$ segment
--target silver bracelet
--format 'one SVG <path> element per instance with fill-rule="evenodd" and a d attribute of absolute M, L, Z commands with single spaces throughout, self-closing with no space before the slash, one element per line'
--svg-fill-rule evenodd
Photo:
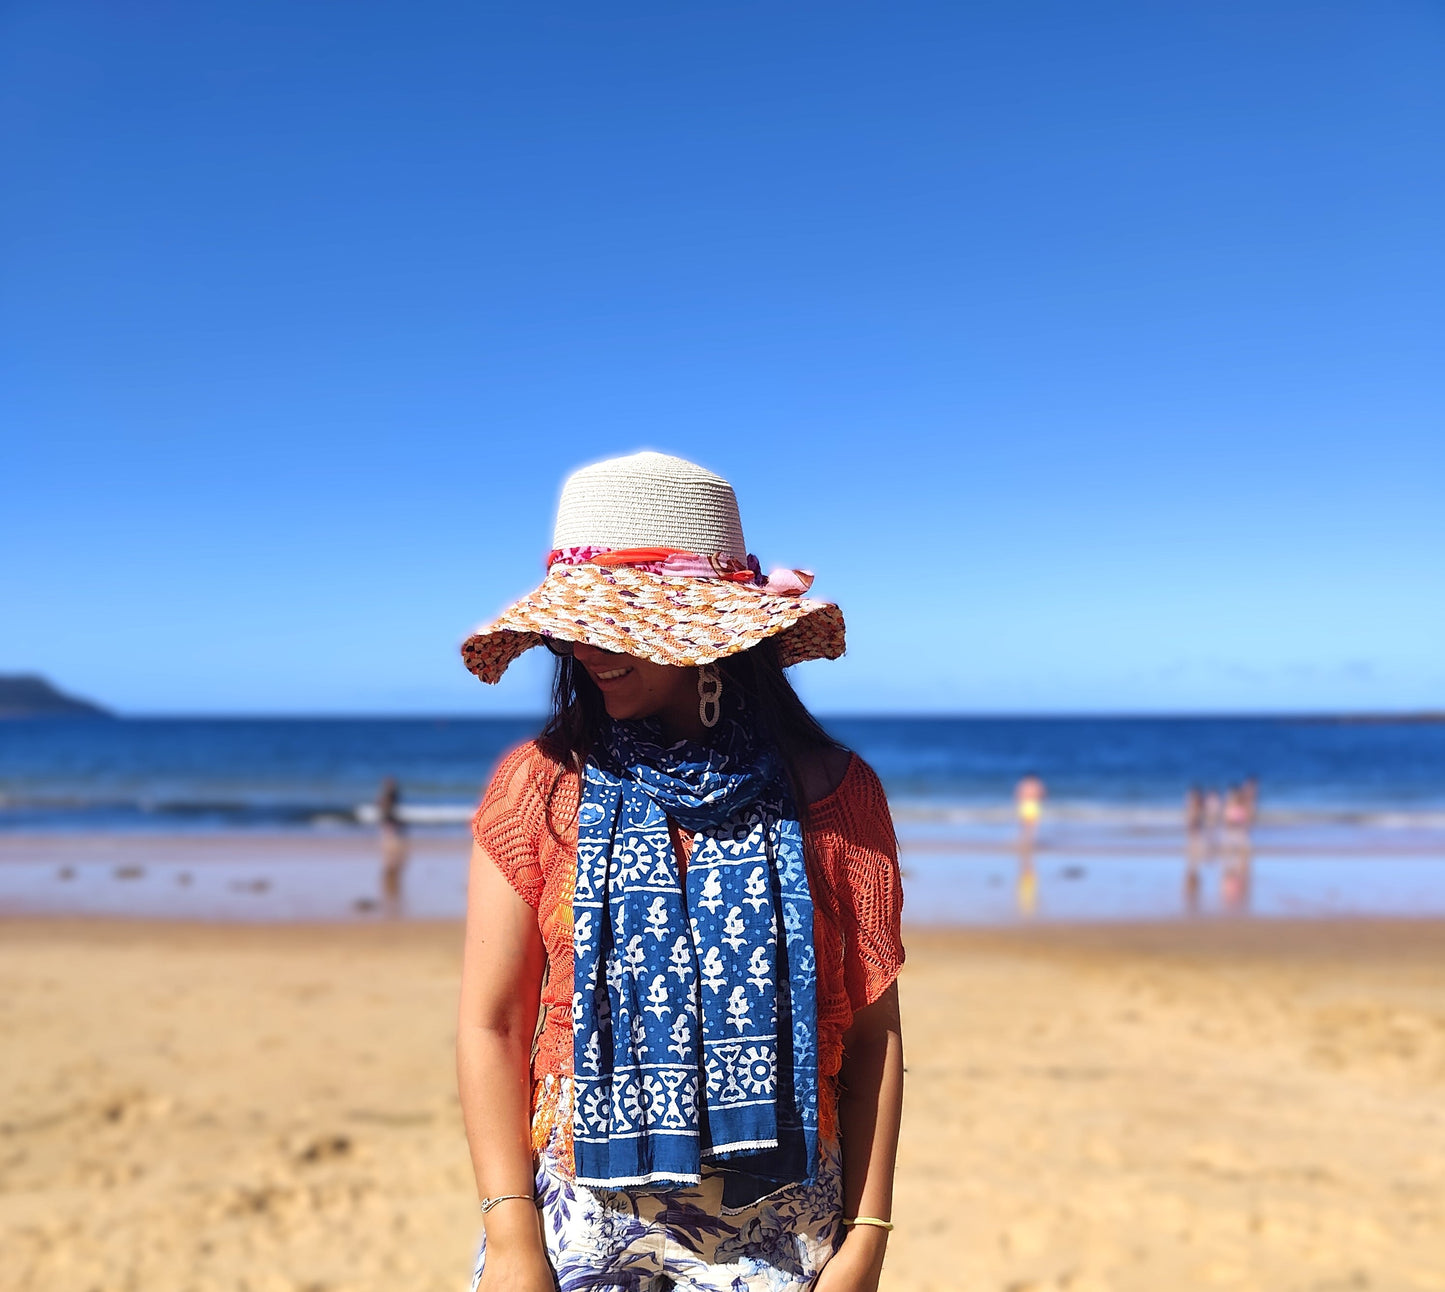
<path fill-rule="evenodd" d="M 481 1214 L 486 1214 L 500 1203 L 509 1200 L 525 1200 L 535 1202 L 534 1194 L 513 1194 L 482 1198 L 480 1205 Z"/>

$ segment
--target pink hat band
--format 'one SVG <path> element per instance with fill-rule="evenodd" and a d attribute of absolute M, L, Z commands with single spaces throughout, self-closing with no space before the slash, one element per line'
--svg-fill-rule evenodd
<path fill-rule="evenodd" d="M 592 565 L 612 568 L 623 566 L 662 576 L 721 579 L 754 587 L 771 595 L 802 596 L 811 586 L 816 576 L 805 570 L 776 569 L 764 577 L 757 556 L 749 554 L 744 562 L 728 554 L 707 555 L 663 547 L 616 549 L 600 546 L 587 545 L 552 549 L 546 567 Z"/>

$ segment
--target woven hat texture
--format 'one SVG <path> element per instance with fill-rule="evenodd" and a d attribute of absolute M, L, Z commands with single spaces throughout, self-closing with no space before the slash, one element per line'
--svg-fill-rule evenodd
<path fill-rule="evenodd" d="M 715 578 L 662 575 L 624 565 L 554 564 L 539 587 L 470 636 L 461 646 L 466 667 L 485 682 L 496 683 L 514 659 L 550 636 L 675 666 L 709 663 L 775 636 L 783 666 L 818 658 L 838 658 L 845 649 L 843 613 L 831 603 L 795 595 L 780 595 L 751 584 Z M 734 493 L 727 481 L 684 459 L 648 452 L 605 461 L 576 471 L 564 484 L 554 534 L 554 548 L 668 548 L 747 561 L 747 552 Z"/>
<path fill-rule="evenodd" d="M 728 481 L 684 459 L 652 452 L 644 452 L 583 467 L 566 480 L 560 500 L 553 542 L 556 549 L 590 546 L 624 549 L 658 546 L 709 555 L 721 554 L 745 561 L 747 553 L 735 494 Z"/>

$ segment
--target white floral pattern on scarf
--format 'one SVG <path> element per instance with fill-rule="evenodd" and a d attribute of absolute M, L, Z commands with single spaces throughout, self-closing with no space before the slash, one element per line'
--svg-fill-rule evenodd
<path fill-rule="evenodd" d="M 653 722 L 610 722 L 586 771 L 579 812 L 574 911 L 574 1142 L 577 1181 L 595 1189 L 695 1186 L 704 1160 L 730 1159 L 726 1205 L 742 1207 L 788 1181 L 807 1181 L 817 1161 L 818 1097 L 816 1029 L 817 969 L 802 834 L 781 761 L 773 750 L 756 746 L 747 724 L 730 715 L 707 745 L 684 741 L 665 747 Z M 669 820 L 695 833 L 685 881 L 680 877 Z"/>

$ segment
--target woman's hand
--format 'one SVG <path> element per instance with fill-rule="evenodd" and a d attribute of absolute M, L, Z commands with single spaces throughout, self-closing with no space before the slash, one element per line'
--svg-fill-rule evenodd
<path fill-rule="evenodd" d="M 483 1274 L 476 1292 L 555 1292 L 556 1282 L 545 1248 L 540 1217 L 536 1208 L 520 1200 L 509 1200 L 486 1217 L 486 1238 Z"/>
<path fill-rule="evenodd" d="M 851 1231 L 824 1267 L 814 1285 L 814 1292 L 876 1292 L 882 1270 L 887 1233 L 875 1227 L 860 1227 Z"/>
<path fill-rule="evenodd" d="M 495 1253 L 489 1248 L 485 1256 L 483 1274 L 477 1286 L 477 1292 L 556 1292 L 556 1279 L 544 1251 L 537 1248 Z"/>

